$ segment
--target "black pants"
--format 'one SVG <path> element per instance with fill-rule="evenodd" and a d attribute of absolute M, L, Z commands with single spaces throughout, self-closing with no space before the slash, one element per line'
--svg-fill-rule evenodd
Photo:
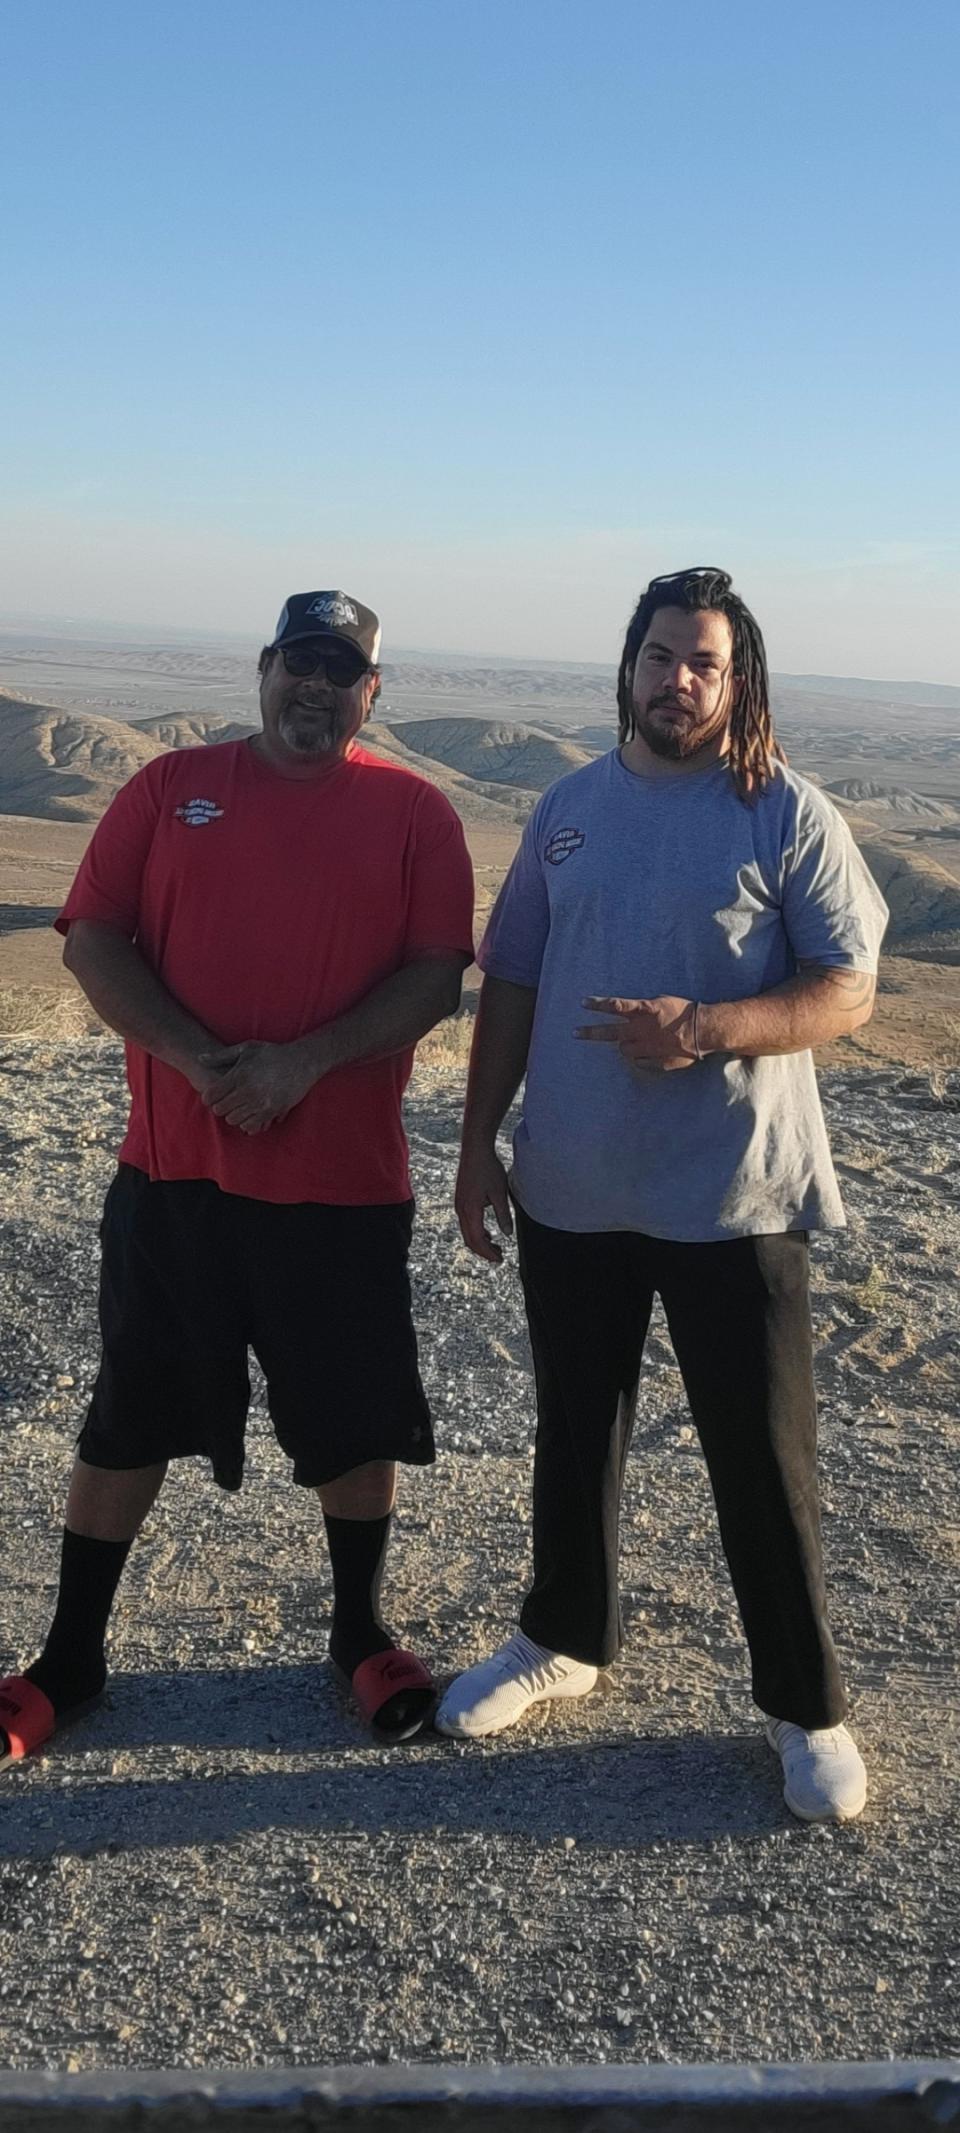
<path fill-rule="evenodd" d="M 641 1358 L 654 1295 L 659 1292 L 716 1500 L 721 1536 L 750 1650 L 754 1699 L 764 1712 L 810 1729 L 838 1724 L 847 1709 L 826 1617 L 821 1551 L 807 1245 L 803 1232 L 686 1245 L 623 1232 L 582 1234 L 544 1227 L 516 1208 L 519 1256 L 536 1373 L 538 1416 L 534 1485 L 534 1582 L 521 1613 L 521 1627 L 534 1641 L 586 1662 L 605 1666 L 617 1655 L 622 1637 L 618 1590 L 619 1515 L 624 1468 L 634 1421 Z"/>

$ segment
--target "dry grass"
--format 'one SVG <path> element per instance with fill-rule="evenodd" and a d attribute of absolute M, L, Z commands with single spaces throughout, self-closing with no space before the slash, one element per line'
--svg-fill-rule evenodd
<path fill-rule="evenodd" d="M 464 1007 L 453 1017 L 440 1023 L 421 1040 L 417 1047 L 417 1059 L 421 1064 L 432 1067 L 462 1067 L 465 1071 L 469 1058 L 475 1017 L 470 1008 Z"/>
<path fill-rule="evenodd" d="M 878 1315 L 886 1304 L 888 1297 L 888 1284 L 882 1268 L 877 1263 L 872 1263 L 866 1276 L 859 1284 L 850 1284 L 848 1293 L 859 1306 L 873 1315 Z"/>
<path fill-rule="evenodd" d="M 69 1039 L 103 1034 L 103 1025 L 77 987 L 62 990 L 29 985 L 0 985 L 0 1036 L 9 1037 Z"/>
<path fill-rule="evenodd" d="M 61 990 L 36 986 L 0 984 L 0 1037 L 63 1039 L 105 1035 L 104 1027 L 77 987 Z M 465 1067 L 469 1057 L 474 1017 L 469 1007 L 462 1008 L 457 1015 L 437 1025 L 417 1046 L 418 1058 L 426 1065 L 437 1067 Z"/>

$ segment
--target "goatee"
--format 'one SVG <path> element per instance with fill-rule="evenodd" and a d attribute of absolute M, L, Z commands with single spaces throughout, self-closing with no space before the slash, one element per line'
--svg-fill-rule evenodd
<path fill-rule="evenodd" d="M 661 725 L 648 718 L 636 719 L 637 729 L 653 754 L 663 759 L 683 760 L 699 751 L 714 736 L 710 732 L 704 733 L 688 721 L 674 724 L 668 727 Z"/>
<path fill-rule="evenodd" d="M 339 723 L 333 711 L 306 713 L 291 709 L 281 713 L 278 722 L 278 729 L 284 744 L 294 752 L 305 755 L 317 755 L 330 752 L 336 745 L 339 735 L 338 729 Z"/>

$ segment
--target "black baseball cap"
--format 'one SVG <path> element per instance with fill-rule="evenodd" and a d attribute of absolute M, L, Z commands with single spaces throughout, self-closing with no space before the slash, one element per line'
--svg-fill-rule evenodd
<path fill-rule="evenodd" d="M 370 609 L 341 591 L 312 591 L 289 596 L 282 610 L 270 650 L 308 639 L 327 639 L 337 643 L 350 645 L 359 651 L 369 666 L 376 666 L 380 650 L 381 626 L 378 617 Z"/>

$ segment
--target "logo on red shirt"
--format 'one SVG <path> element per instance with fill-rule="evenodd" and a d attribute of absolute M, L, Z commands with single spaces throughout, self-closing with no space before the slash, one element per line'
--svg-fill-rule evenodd
<path fill-rule="evenodd" d="M 181 820 L 190 826 L 203 826 L 222 816 L 224 811 L 211 799 L 197 797 L 177 807 L 175 811 L 176 818 Z"/>

